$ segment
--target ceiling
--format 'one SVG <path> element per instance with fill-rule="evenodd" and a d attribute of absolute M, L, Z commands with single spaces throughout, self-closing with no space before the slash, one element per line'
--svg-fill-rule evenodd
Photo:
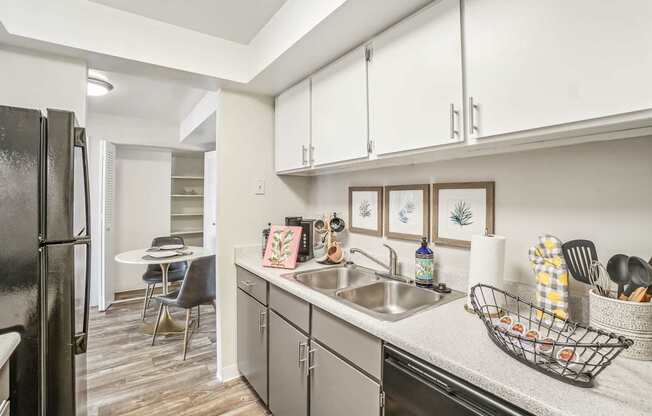
<path fill-rule="evenodd" d="M 260 30 L 281 7 L 287 0 L 193 0 L 187 1 L 173 0 L 89 0 L 97 3 L 152 19 L 242 44 L 248 44 Z"/>
<path fill-rule="evenodd" d="M 90 75 L 98 74 L 114 85 L 114 90 L 105 96 L 97 97 L 87 96 L 88 113 L 101 113 L 127 117 L 132 117 L 151 120 L 156 120 L 168 123 L 179 123 L 188 115 L 195 105 L 206 94 L 205 90 L 190 87 L 185 84 L 143 76 L 138 76 L 122 73 L 90 70 Z"/>

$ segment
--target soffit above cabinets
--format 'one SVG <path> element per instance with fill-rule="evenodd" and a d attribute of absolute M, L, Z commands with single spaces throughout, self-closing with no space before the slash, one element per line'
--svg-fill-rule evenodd
<path fill-rule="evenodd" d="M 375 0 L 195 0 L 188 2 L 165 0 L 60 0 L 49 2 L 38 0 L 2 0 L 0 4 L 0 43 L 83 60 L 92 68 L 148 76 L 154 73 L 172 79 L 183 79 L 195 86 L 210 86 L 213 90 L 222 87 L 271 95 L 275 95 L 427 4 L 432 0 L 379 1 Z M 231 35 L 219 31 L 225 38 L 188 28 L 190 23 L 211 26 L 211 30 L 227 31 L 229 25 L 220 26 L 219 22 L 225 20 L 248 33 L 239 39 L 248 43 L 227 40 Z M 216 19 L 196 20 L 189 15 L 200 12 L 203 18 L 220 5 L 225 5 Z M 159 4 L 174 4 L 171 9 L 155 10 Z M 241 16 L 247 4 L 250 10 L 243 24 Z M 174 18 L 174 24 L 158 19 Z"/>
<path fill-rule="evenodd" d="M 202 0 L 182 1 L 160 0 L 88 0 L 110 7 L 206 34 L 242 44 L 249 44 L 260 30 L 283 5 L 287 0 Z"/>

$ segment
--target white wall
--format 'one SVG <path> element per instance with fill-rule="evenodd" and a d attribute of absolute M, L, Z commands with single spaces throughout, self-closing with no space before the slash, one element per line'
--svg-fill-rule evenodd
<path fill-rule="evenodd" d="M 117 253 L 150 246 L 153 237 L 170 235 L 170 191 L 171 153 L 167 151 L 160 151 L 117 146 L 115 164 L 115 182 L 114 197 L 115 203 L 113 237 L 113 252 L 109 258 L 113 258 Z M 116 292 L 144 288 L 141 278 L 146 266 L 115 263 L 113 270 L 113 286 Z"/>
<path fill-rule="evenodd" d="M 311 190 L 311 215 L 337 210 L 348 220 L 348 186 L 364 186 L 494 180 L 496 184 L 496 233 L 507 237 L 506 279 L 533 282 L 527 259 L 528 249 L 540 234 L 550 233 L 564 240 L 584 238 L 594 241 L 597 247 L 599 258 L 606 262 L 611 255 L 621 253 L 640 256 L 648 260 L 652 254 L 652 158 L 652 137 L 588 144 L 566 147 L 468 159 L 315 177 Z M 435 250 L 443 271 L 459 275 L 467 275 L 469 250 L 436 246 Z M 349 233 L 345 245 L 366 249 L 385 258 L 387 254 L 379 238 Z M 413 274 L 416 243 L 392 240 L 388 243 L 397 249 L 404 273 Z M 363 260 L 356 254 L 354 261 Z"/>
<path fill-rule="evenodd" d="M 256 96 L 224 91 L 219 96 L 221 113 L 218 118 L 217 135 L 217 199 L 218 213 L 217 217 L 218 303 L 218 367 L 222 376 L 228 378 L 235 374 L 236 352 L 236 293 L 235 270 L 233 263 L 234 247 L 238 245 L 260 244 L 262 230 L 268 222 L 281 223 L 286 215 L 302 215 L 307 209 L 310 179 L 306 178 L 276 176 L 274 172 L 273 134 L 274 130 L 274 106 L 272 97 Z M 255 195 L 254 186 L 257 179 L 265 179 L 266 195 Z"/>
<path fill-rule="evenodd" d="M 0 104 L 19 107 L 42 109 L 51 108 L 74 111 L 80 126 L 86 126 L 86 87 L 87 69 L 86 64 L 82 61 L 52 56 L 16 48 L 0 45 Z"/>
<path fill-rule="evenodd" d="M 126 144 L 144 146 L 150 146 L 184 150 L 203 150 L 199 147 L 179 142 L 179 124 L 175 122 L 168 122 L 157 120 L 151 120 L 133 117 L 127 117 L 103 113 L 89 112 L 87 126 L 88 134 L 95 139 L 104 140 L 108 140 L 117 144 Z"/>

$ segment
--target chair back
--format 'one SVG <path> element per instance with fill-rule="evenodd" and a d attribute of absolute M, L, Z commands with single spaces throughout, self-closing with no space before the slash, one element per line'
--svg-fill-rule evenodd
<path fill-rule="evenodd" d="M 185 245 L 183 238 L 179 236 L 164 236 L 160 237 L 156 237 L 152 240 L 151 247 L 159 247 L 164 245 L 179 244 Z M 180 271 L 185 271 L 187 267 L 186 262 L 171 263 L 167 272 Z M 161 268 L 158 264 L 151 264 L 147 266 L 147 271 L 160 272 Z"/>
<path fill-rule="evenodd" d="M 177 299 L 177 305 L 184 308 L 190 308 L 198 305 L 207 303 L 214 300 L 216 295 L 216 283 L 215 256 L 208 256 L 192 261 L 181 286 Z"/>

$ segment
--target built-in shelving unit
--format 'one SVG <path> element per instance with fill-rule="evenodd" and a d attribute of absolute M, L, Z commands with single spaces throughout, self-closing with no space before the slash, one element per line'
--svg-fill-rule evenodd
<path fill-rule="evenodd" d="M 203 152 L 180 152 L 172 154 L 171 193 L 171 235 L 182 236 L 187 245 L 203 246 L 203 219 L 204 175 Z"/>

